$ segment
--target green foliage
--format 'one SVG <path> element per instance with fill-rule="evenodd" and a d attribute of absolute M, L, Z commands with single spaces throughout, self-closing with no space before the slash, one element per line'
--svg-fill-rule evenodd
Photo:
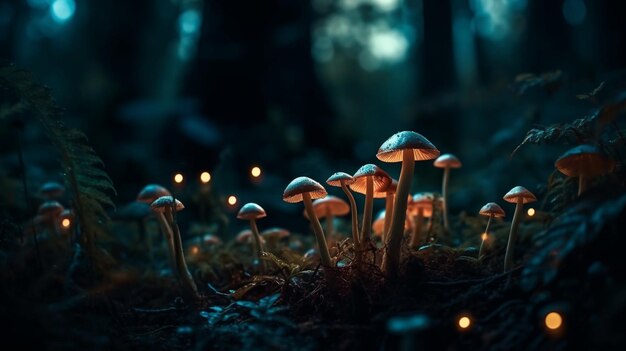
<path fill-rule="evenodd" d="M 56 103 L 51 95 L 50 89 L 35 82 L 32 73 L 17 68 L 13 65 L 0 63 L 0 86 L 16 96 L 20 100 L 16 105 L 3 109 L 0 117 L 6 117 L 20 111 L 28 111 L 33 113 L 36 117 L 59 154 L 64 178 L 68 187 L 72 192 L 73 207 L 82 232 L 81 241 L 93 263 L 95 252 L 94 241 L 96 237 L 106 237 L 105 227 L 109 219 L 105 210 L 106 206 L 115 207 L 109 195 L 116 193 L 111 180 L 103 168 L 103 162 L 95 152 L 88 144 L 86 135 L 78 130 L 66 127 L 62 122 L 57 120 L 63 110 Z"/>

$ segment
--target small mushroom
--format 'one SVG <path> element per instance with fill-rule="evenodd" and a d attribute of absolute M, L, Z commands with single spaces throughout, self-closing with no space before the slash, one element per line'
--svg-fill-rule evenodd
<path fill-rule="evenodd" d="M 421 231 L 424 225 L 424 217 L 432 217 L 433 207 L 433 203 L 434 197 L 432 193 L 416 193 L 413 197 L 411 204 L 411 208 L 413 211 L 412 215 L 413 217 L 413 231 L 409 245 L 412 247 L 416 247 L 419 245 L 422 238 Z"/>
<path fill-rule="evenodd" d="M 139 192 L 135 201 L 141 204 L 145 204 L 149 207 L 154 201 L 163 196 L 171 196 L 171 192 L 163 186 L 156 184 L 148 184 Z M 146 217 L 142 215 L 143 210 L 140 205 L 138 206 L 129 206 L 129 209 L 135 209 L 132 211 L 136 211 L 137 216 L 133 216 L 137 222 L 139 229 L 139 241 L 145 241 L 150 251 L 150 259 L 152 259 L 152 235 L 146 231 Z M 167 243 L 168 248 L 173 247 L 173 242 Z M 166 236 L 166 239 L 172 239 L 171 236 Z"/>
<path fill-rule="evenodd" d="M 504 272 L 509 271 L 512 267 L 515 242 L 524 204 L 536 201 L 536 197 L 528 190 L 521 186 L 516 186 L 507 193 L 503 198 L 507 202 L 516 204 L 514 215 L 510 230 L 504 264 Z"/>
<path fill-rule="evenodd" d="M 264 267 L 262 259 L 263 251 L 263 247 L 261 241 L 261 237 L 259 233 L 258 228 L 256 224 L 256 219 L 266 217 L 266 212 L 262 207 L 255 203 L 248 203 L 242 206 L 237 216 L 238 219 L 247 220 L 249 221 L 252 232 L 255 245 L 255 255 L 259 265 L 262 267 Z"/>
<path fill-rule="evenodd" d="M 491 223 L 493 218 L 501 218 L 505 217 L 505 212 L 498 204 L 493 202 L 489 202 L 480 209 L 479 214 L 483 216 L 488 216 L 489 218 L 485 229 L 481 237 L 481 243 L 478 255 L 478 259 L 481 260 L 484 254 L 484 243 L 487 239 L 489 235 L 489 231 Z"/>
<path fill-rule="evenodd" d="M 442 183 L 443 211 L 444 227 L 446 231 L 449 231 L 448 208 L 447 202 L 448 200 L 448 185 L 449 179 L 450 169 L 454 168 L 458 168 L 462 167 L 462 164 L 458 158 L 452 154 L 445 154 L 438 157 L 434 162 L 434 166 L 438 168 L 443 168 L 444 170 L 443 178 Z"/>
<path fill-rule="evenodd" d="M 391 182 L 391 177 L 383 170 L 379 167 L 373 164 L 366 164 L 359 169 L 353 176 L 354 180 L 349 186 L 351 190 L 366 195 L 364 206 L 362 228 L 359 239 L 362 247 L 370 238 L 371 234 L 373 203 L 374 193 L 386 188 Z"/>
<path fill-rule="evenodd" d="M 400 176 L 394 201 L 393 212 L 389 231 L 386 243 L 386 250 L 383 259 L 382 267 L 389 279 L 394 280 L 397 276 L 399 267 L 402 241 L 406 216 L 407 199 L 410 189 L 414 171 L 415 161 L 433 159 L 439 156 L 440 152 L 432 143 L 423 136 L 417 133 L 410 131 L 403 131 L 393 135 L 381 145 L 376 156 L 380 160 L 384 162 L 402 162 L 402 166 Z"/>
<path fill-rule="evenodd" d="M 578 197 L 586 190 L 591 179 L 612 172 L 616 162 L 604 155 L 596 146 L 584 144 L 586 145 L 580 145 L 569 150 L 557 159 L 555 163 L 555 168 L 568 177 L 579 177 Z"/>
<path fill-rule="evenodd" d="M 174 263 L 174 270 L 177 275 L 184 294 L 189 299 L 197 303 L 200 299 L 197 288 L 192 276 L 189 271 L 186 262 L 179 228 L 176 222 L 174 211 L 178 212 L 184 209 L 184 205 L 172 196 L 163 196 L 155 200 L 151 205 L 152 211 L 156 213 L 163 232 L 171 235 L 173 244 L 172 250 Z"/>
<path fill-rule="evenodd" d="M 60 234 L 59 222 L 59 218 L 64 209 L 64 208 L 59 202 L 55 201 L 45 201 L 38 209 L 38 221 L 46 226 L 51 233 L 56 235 Z"/>
<path fill-rule="evenodd" d="M 314 231 L 319 248 L 322 266 L 331 267 L 332 263 L 324 234 L 323 230 L 313 208 L 312 199 L 316 199 L 326 197 L 327 193 L 323 186 L 317 182 L 307 177 L 298 177 L 291 181 L 287 186 L 283 194 L 283 199 L 285 202 L 292 203 L 303 202 Z"/>
<path fill-rule="evenodd" d="M 352 176 L 346 173 L 342 172 L 337 172 L 327 179 L 326 184 L 337 187 L 341 187 L 347 197 L 349 201 L 350 205 L 352 228 L 352 237 L 355 247 L 358 247 L 360 242 L 359 240 L 358 215 L 355 201 L 354 197 L 348 187 L 354 180 Z"/>
<path fill-rule="evenodd" d="M 282 240 L 290 236 L 290 232 L 286 229 L 277 227 L 274 227 L 263 230 L 261 233 L 262 242 L 267 242 L 269 246 L 274 247 Z"/>
<path fill-rule="evenodd" d="M 334 233 L 334 216 L 340 216 L 345 215 L 350 212 L 350 206 L 343 200 L 337 197 L 330 195 L 326 197 L 313 201 L 313 207 L 317 216 L 319 219 L 324 218 L 326 219 L 326 234 L 330 236 Z M 305 210 L 304 215 L 308 220 L 307 214 Z"/>
<path fill-rule="evenodd" d="M 63 197 L 65 191 L 65 187 L 61 184 L 57 182 L 52 181 L 44 183 L 40 188 L 38 192 L 40 197 L 44 199 L 49 201 L 54 200 L 58 200 Z"/>
<path fill-rule="evenodd" d="M 243 229 L 236 235 L 235 240 L 238 243 L 249 243 L 253 241 L 253 234 L 251 230 L 249 229 Z"/>

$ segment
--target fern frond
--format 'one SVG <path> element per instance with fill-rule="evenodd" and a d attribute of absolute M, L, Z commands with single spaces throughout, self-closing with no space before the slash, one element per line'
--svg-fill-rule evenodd
<path fill-rule="evenodd" d="M 49 139 L 58 151 L 65 181 L 72 194 L 72 200 L 78 223 L 82 233 L 81 241 L 93 263 L 95 251 L 94 241 L 96 237 L 106 237 L 106 226 L 109 220 L 105 207 L 115 207 L 109 194 L 116 194 L 112 181 L 103 168 L 104 164 L 97 154 L 88 144 L 88 140 L 85 134 L 78 130 L 68 128 L 61 122 L 57 120 L 63 110 L 57 105 L 50 93 L 50 89 L 35 82 L 31 73 L 17 68 L 13 65 L 0 63 L 0 86 L 10 90 L 20 98 L 20 103 L 23 108 L 31 111 L 37 116 Z"/>

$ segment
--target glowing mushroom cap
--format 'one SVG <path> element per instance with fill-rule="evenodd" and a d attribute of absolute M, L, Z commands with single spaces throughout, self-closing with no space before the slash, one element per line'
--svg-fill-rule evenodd
<path fill-rule="evenodd" d="M 277 239 L 279 240 L 290 236 L 290 234 L 289 230 L 282 228 L 277 227 L 273 227 L 263 230 L 260 234 L 263 238 L 272 239 Z"/>
<path fill-rule="evenodd" d="M 173 196 L 162 196 L 155 200 L 150 206 L 153 212 L 157 212 L 164 213 L 167 207 L 172 207 L 173 200 Z M 175 209 L 177 212 L 183 210 L 185 207 L 182 202 L 177 199 L 175 201 Z"/>
<path fill-rule="evenodd" d="M 164 187 L 156 184 L 148 184 L 140 191 L 138 195 L 136 200 L 143 203 L 152 204 L 156 200 L 161 197 L 166 196 L 171 196 L 170 191 Z"/>
<path fill-rule="evenodd" d="M 446 154 L 439 156 L 434 162 L 434 166 L 438 168 L 459 168 L 463 167 L 461 162 L 455 155 L 451 154 Z"/>
<path fill-rule="evenodd" d="M 326 217 L 329 213 L 333 216 L 340 216 L 348 214 L 350 211 L 350 207 L 348 203 L 341 199 L 335 196 L 329 195 L 327 197 L 313 201 L 313 208 L 318 218 L 322 218 Z M 304 215 L 308 220 L 308 216 L 305 210 Z"/>
<path fill-rule="evenodd" d="M 415 193 L 410 203 L 410 209 L 412 214 L 415 215 L 419 209 L 423 209 L 423 216 L 428 218 L 432 216 L 433 208 L 434 197 L 433 193 L 427 192 Z"/>
<path fill-rule="evenodd" d="M 256 203 L 247 203 L 242 207 L 238 213 L 237 218 L 240 219 L 248 220 L 266 217 L 266 213 L 264 209 Z"/>
<path fill-rule="evenodd" d="M 374 198 L 385 198 L 389 192 L 390 193 L 395 194 L 397 189 L 398 182 L 397 180 L 392 178 L 391 182 L 385 187 L 378 190 L 380 191 L 374 191 Z"/>
<path fill-rule="evenodd" d="M 39 190 L 39 193 L 43 198 L 50 199 L 61 197 L 64 193 L 65 191 L 65 187 L 59 183 L 58 182 L 50 181 L 52 182 L 47 182 L 42 185 Z"/>
<path fill-rule="evenodd" d="M 350 189 L 356 192 L 364 194 L 366 193 L 366 187 L 367 177 L 372 177 L 374 185 L 374 192 L 380 192 L 380 189 L 386 188 L 391 182 L 392 178 L 386 172 L 376 165 L 372 164 L 366 164 L 357 170 L 357 172 L 353 175 L 354 181 L 350 185 Z"/>
<path fill-rule="evenodd" d="M 584 176 L 589 177 L 596 177 L 611 172 L 615 166 L 615 162 L 600 151 L 600 149 L 592 145 L 588 145 L 580 145 L 569 150 L 559 157 L 555 163 L 555 168 L 562 173 L 570 177 Z"/>
<path fill-rule="evenodd" d="M 302 193 L 309 193 L 312 199 L 324 198 L 327 194 L 325 188 L 319 183 L 310 178 L 306 177 L 297 177 L 288 184 L 284 191 L 283 196 L 283 201 L 291 203 L 295 203 L 303 201 Z"/>
<path fill-rule="evenodd" d="M 54 217 L 59 216 L 64 209 L 64 208 L 59 202 L 55 201 L 45 201 L 38 209 L 38 214 L 44 217 Z"/>
<path fill-rule="evenodd" d="M 528 190 L 524 187 L 520 186 L 516 186 L 507 193 L 503 198 L 506 201 L 510 203 L 517 203 L 519 198 L 523 198 L 523 204 L 533 202 L 537 200 L 535 196 Z"/>
<path fill-rule="evenodd" d="M 414 160 L 416 161 L 433 159 L 439 156 L 440 152 L 430 141 L 420 134 L 410 131 L 403 131 L 395 134 L 385 141 L 380 147 L 376 156 L 380 160 L 384 162 L 401 162 L 403 159 L 403 150 L 412 150 Z"/>
<path fill-rule="evenodd" d="M 506 217 L 505 216 L 505 212 L 498 204 L 493 202 L 489 202 L 480 209 L 479 214 L 485 216 L 492 216 L 498 218 Z"/>
<path fill-rule="evenodd" d="M 341 181 L 344 181 L 347 185 L 351 184 L 354 180 L 352 176 L 346 173 L 342 172 L 336 172 L 327 179 L 326 183 L 331 186 L 340 187 L 341 185 Z"/>

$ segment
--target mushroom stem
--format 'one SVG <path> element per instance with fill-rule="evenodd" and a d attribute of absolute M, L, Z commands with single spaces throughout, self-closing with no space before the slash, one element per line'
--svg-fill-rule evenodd
<path fill-rule="evenodd" d="M 188 269 L 185 258 L 182 246 L 182 242 L 180 234 L 180 230 L 175 220 L 175 218 L 171 223 L 172 233 L 174 244 L 175 259 L 179 281 L 185 296 L 190 300 L 197 302 L 201 300 L 195 283 L 191 274 Z M 174 217 L 171 213 L 172 209 L 170 208 L 167 210 L 172 218 Z"/>
<path fill-rule="evenodd" d="M 172 231 L 165 217 L 165 213 L 155 213 L 157 220 L 165 238 L 166 244 L 167 242 L 169 260 L 173 273 L 176 272 L 175 256 L 175 252 L 173 248 L 172 241 L 173 243 L 172 236 L 173 236 Z"/>
<path fill-rule="evenodd" d="M 504 265 L 504 272 L 508 271 L 512 268 L 513 262 L 514 247 L 517 235 L 518 228 L 520 223 L 520 219 L 522 215 L 523 203 L 524 199 L 522 197 L 518 197 L 516 207 L 510 230 L 506 251 Z"/>
<path fill-rule="evenodd" d="M 388 233 L 391 221 L 391 218 L 393 214 L 393 209 L 394 193 L 392 192 L 387 192 L 386 195 L 385 211 L 384 228 L 381 237 L 382 242 L 384 243 L 386 242 L 386 238 Z"/>
<path fill-rule="evenodd" d="M 326 206 L 326 232 L 329 236 L 333 234 L 334 232 L 334 218 L 331 211 L 329 206 Z"/>
<path fill-rule="evenodd" d="M 481 235 L 481 244 L 479 250 L 478 259 L 481 260 L 483 256 L 484 252 L 484 244 L 485 240 Z M 485 234 L 488 236 L 491 223 L 493 218 L 493 214 L 490 214 L 489 217 L 484 233 Z"/>
<path fill-rule="evenodd" d="M 352 232 L 352 237 L 356 248 L 360 242 L 358 236 L 359 230 L 358 225 L 358 221 L 357 217 L 358 217 L 357 209 L 354 197 L 350 191 L 345 183 L 345 180 L 341 180 L 340 183 L 342 189 L 348 198 L 350 205 L 351 210 Z"/>
<path fill-rule="evenodd" d="M 332 263 L 322 227 L 314 211 L 311 198 L 310 193 L 302 193 L 303 200 L 306 212 L 310 221 L 318 243 L 321 261 L 322 265 L 327 267 L 331 267 Z"/>
<path fill-rule="evenodd" d="M 361 244 L 362 246 L 370 240 L 371 232 L 372 219 L 373 205 L 373 191 L 374 193 L 373 184 L 373 177 L 367 175 L 366 180 L 366 195 L 364 207 L 362 228 L 361 237 Z"/>
<path fill-rule="evenodd" d="M 393 214 L 388 236 L 387 241 L 386 250 L 383 259 L 383 268 L 389 279 L 394 280 L 397 276 L 399 266 L 402 240 L 404 231 L 404 227 L 406 216 L 407 199 L 413 176 L 415 163 L 413 150 L 406 148 L 403 152 L 403 158 L 400 176 L 394 201 Z"/>
<path fill-rule="evenodd" d="M 261 237 L 258 230 L 255 219 L 250 219 L 250 225 L 254 240 L 255 248 L 255 254 L 261 268 L 264 269 L 265 266 L 262 260 L 263 247 L 261 241 Z"/>
<path fill-rule="evenodd" d="M 587 182 L 585 177 L 581 174 L 580 176 L 579 174 L 578 185 L 578 196 L 582 196 L 580 195 L 587 190 Z"/>
<path fill-rule="evenodd" d="M 444 225 L 445 230 L 448 231 L 449 229 L 449 225 L 447 205 L 447 200 L 448 184 L 450 171 L 450 167 L 445 167 L 443 176 L 442 187 L 442 205 Z"/>
<path fill-rule="evenodd" d="M 423 225 L 423 212 L 424 212 L 423 208 L 419 208 L 416 216 L 414 216 L 413 227 L 413 231 L 412 236 L 410 242 L 410 247 L 417 247 L 421 238 L 421 232 Z"/>

